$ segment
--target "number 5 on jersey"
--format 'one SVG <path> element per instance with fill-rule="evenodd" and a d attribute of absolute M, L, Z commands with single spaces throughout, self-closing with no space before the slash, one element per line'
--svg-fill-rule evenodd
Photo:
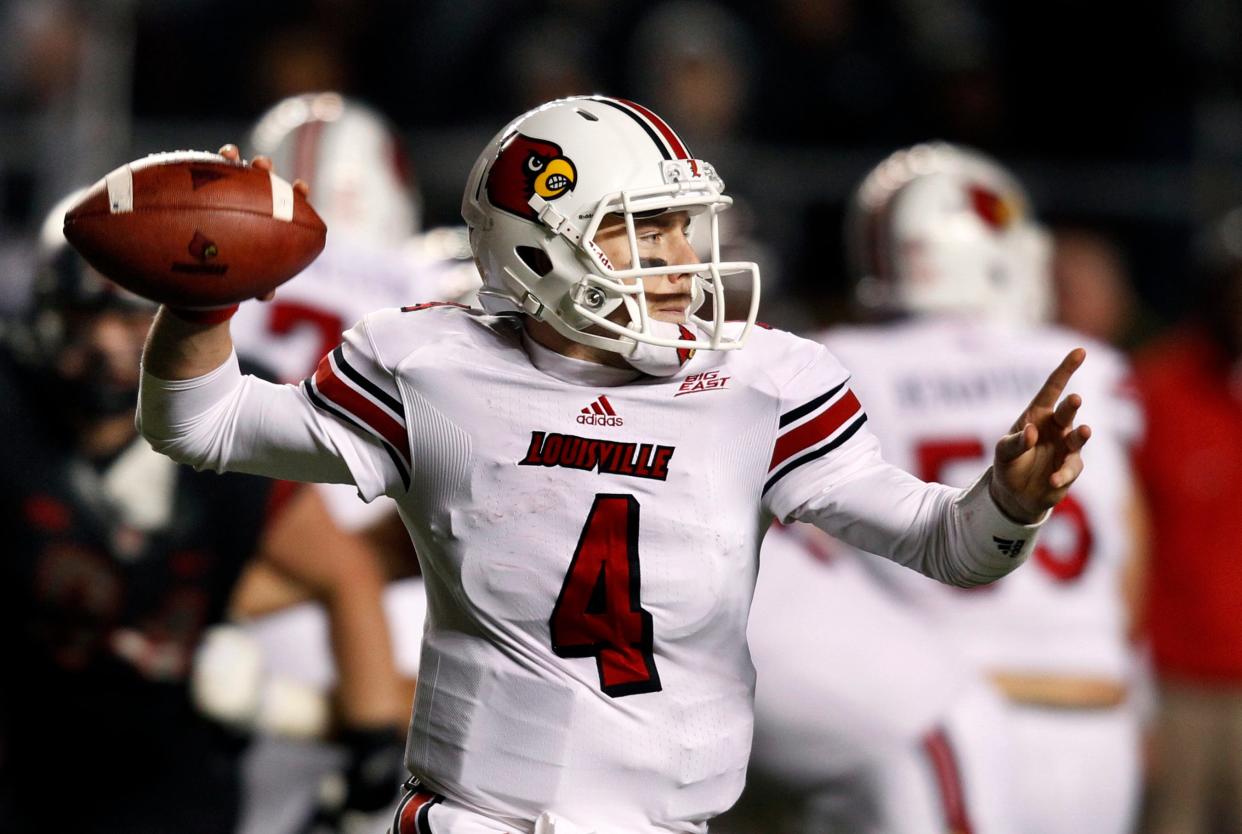
<path fill-rule="evenodd" d="M 633 495 L 596 494 L 549 622 L 553 652 L 562 658 L 595 657 L 602 691 L 613 698 L 662 690 L 653 653 L 653 627 L 651 614 L 640 605 L 641 577 L 638 551 L 639 505 Z"/>

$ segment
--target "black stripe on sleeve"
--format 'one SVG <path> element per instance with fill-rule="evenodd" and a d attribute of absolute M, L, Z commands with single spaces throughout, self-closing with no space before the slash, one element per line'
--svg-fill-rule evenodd
<path fill-rule="evenodd" d="M 842 390 L 849 378 L 827 392 L 804 404 L 782 415 L 779 421 L 779 427 L 782 428 L 817 409 L 824 403 Z"/>
<path fill-rule="evenodd" d="M 410 475 L 408 467 L 398 451 L 391 446 L 388 441 L 375 433 L 364 423 L 349 412 L 335 406 L 329 401 L 321 397 L 314 389 L 310 380 L 306 378 L 303 382 L 304 390 L 314 406 L 325 412 L 337 417 L 379 441 L 381 446 L 393 462 L 406 490 L 410 489 Z"/>
<path fill-rule="evenodd" d="M 342 346 L 338 345 L 333 352 L 337 365 L 346 376 L 381 402 L 400 417 L 404 422 L 405 416 L 401 402 L 364 376 L 350 365 L 344 358 Z"/>
<path fill-rule="evenodd" d="M 666 160 L 672 160 L 673 156 L 665 141 L 640 114 L 636 113 L 618 102 L 605 98 L 597 98 L 593 100 L 618 109 L 637 122 L 655 143 Z"/>
<path fill-rule="evenodd" d="M 781 479 L 795 469 L 823 456 L 837 448 L 851 438 L 862 426 L 868 417 L 864 414 L 830 442 L 791 462 L 774 474 L 765 484 L 761 494 L 765 494 Z"/>

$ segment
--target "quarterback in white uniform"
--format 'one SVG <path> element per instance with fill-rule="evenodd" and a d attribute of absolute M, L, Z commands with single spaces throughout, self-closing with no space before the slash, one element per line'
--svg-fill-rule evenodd
<path fill-rule="evenodd" d="M 1089 428 L 1073 424 L 1081 398 L 1060 396 L 1084 352 L 1072 351 L 997 445 L 993 467 L 967 490 L 925 483 L 883 461 L 845 368 L 818 344 L 754 326 L 755 303 L 744 323 L 724 323 L 724 276 L 741 276 L 758 293 L 755 264 L 719 261 L 719 240 L 701 263 L 689 243 L 690 219 L 711 225 L 729 201 L 712 166 L 691 156 L 667 123 L 634 102 L 594 96 L 552 102 L 515 119 L 484 149 L 465 188 L 463 211 L 483 276 L 483 314 L 444 304 L 385 310 L 367 315 L 301 386 L 275 386 L 238 373 L 227 323 L 198 323 L 181 311 L 161 311 L 145 351 L 141 426 L 155 448 L 199 467 L 356 485 L 363 498 L 394 497 L 418 551 L 427 587 L 427 627 L 406 762 L 418 779 L 395 821 L 397 831 L 699 832 L 739 795 L 750 747 L 753 679 L 745 633 L 760 541 L 772 519 L 810 521 L 840 538 L 952 584 L 969 587 L 1001 577 L 1022 562 L 1045 515 L 1077 477 Z"/>
<path fill-rule="evenodd" d="M 883 311 L 916 314 L 884 326 L 834 329 L 820 340 L 856 374 L 855 387 L 888 460 L 927 480 L 966 485 L 987 466 L 993 434 L 1004 428 L 1045 366 L 1084 337 L 1038 322 L 1048 287 L 1044 233 L 1030 218 L 1025 195 L 1010 174 L 977 153 L 946 145 L 925 145 L 892 155 L 863 182 L 854 201 L 850 242 L 862 301 Z M 990 673 L 1012 703 L 1014 796 L 1025 834 L 1126 834 L 1134 824 L 1139 784 L 1137 715 L 1127 700 L 1131 658 L 1127 588 L 1144 543 L 1133 522 L 1142 512 L 1129 462 L 1129 446 L 1141 429 L 1141 415 L 1130 393 L 1127 362 L 1112 349 L 1092 343 L 1091 361 L 1074 380 L 1087 403 L 1082 412 L 1094 429 L 1087 471 L 1052 514 L 1026 569 L 982 590 L 948 589 L 909 572 L 889 570 L 883 560 L 870 560 L 971 662 Z"/>

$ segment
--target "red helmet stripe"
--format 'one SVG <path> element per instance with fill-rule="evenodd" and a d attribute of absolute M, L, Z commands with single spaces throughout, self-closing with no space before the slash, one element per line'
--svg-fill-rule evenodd
<path fill-rule="evenodd" d="M 634 102 L 623 99 L 616 99 L 621 103 L 633 109 L 647 119 L 667 141 L 676 158 L 685 160 L 690 158 L 688 150 L 668 124 L 650 110 Z"/>
<path fill-rule="evenodd" d="M 685 147 L 667 125 L 652 114 L 650 119 L 639 112 L 639 106 L 627 101 L 602 96 L 591 99 L 598 102 L 615 108 L 635 121 L 649 136 L 665 159 L 687 158 Z"/>
<path fill-rule="evenodd" d="M 301 179 L 310 184 L 315 183 L 320 140 L 324 123 L 319 120 L 311 120 L 295 128 L 293 172 L 277 172 L 283 174 L 290 174 L 290 180 Z"/>

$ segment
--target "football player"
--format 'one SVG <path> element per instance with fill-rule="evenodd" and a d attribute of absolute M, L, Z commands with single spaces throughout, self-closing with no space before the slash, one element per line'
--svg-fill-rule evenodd
<path fill-rule="evenodd" d="M 397 813 L 396 831 L 696 832 L 734 801 L 743 783 L 751 736 L 753 674 L 744 636 L 760 541 L 772 519 L 812 521 L 837 536 L 955 585 L 972 586 L 998 578 L 1022 562 L 1044 517 L 1076 479 L 1089 429 L 1074 422 L 1081 398 L 1060 396 L 1085 353 L 1070 351 L 998 444 L 993 466 L 968 490 L 925 483 L 884 462 L 844 367 L 819 344 L 755 326 L 759 275 L 754 263 L 721 261 L 718 239 L 701 263 L 688 242 L 693 221 L 718 238 L 716 216 L 730 204 L 714 167 L 693 157 L 669 125 L 641 105 L 600 95 L 552 101 L 514 119 L 484 148 L 466 184 L 462 208 L 483 278 L 482 314 L 449 305 L 419 305 L 370 313 L 299 386 L 276 386 L 238 372 L 226 318 L 183 310 L 160 311 L 145 350 L 140 425 L 156 449 L 200 467 L 356 485 L 363 498 L 395 497 L 417 548 L 428 595 L 427 629 L 405 764 L 417 778 Z M 745 322 L 725 322 L 724 277 L 741 276 L 754 295 Z"/>
<path fill-rule="evenodd" d="M 239 356 L 274 365 L 283 381 L 294 382 L 313 372 L 320 358 L 338 344 L 344 328 L 373 310 L 423 300 L 469 301 L 480 281 L 471 259 L 452 248 L 461 235 L 451 228 L 419 233 L 420 198 L 414 174 L 398 132 L 374 109 L 332 91 L 287 97 L 265 113 L 250 132 L 250 152 L 269 157 L 279 174 L 307 182 L 313 190 L 315 207 L 331 231 L 324 251 L 306 270 L 279 288 L 271 304 L 244 306 L 233 320 L 232 334 Z M 271 668 L 317 692 L 331 691 L 336 678 L 327 649 L 328 631 L 321 606 L 297 603 L 306 593 L 257 563 L 244 576 L 233 608 L 238 616 L 251 618 L 245 632 L 256 641 Z M 364 504 L 350 486 L 321 484 L 320 490 L 341 529 L 364 538 L 394 581 L 384 592 L 398 667 L 408 682 L 407 699 L 392 724 L 404 732 L 418 666 L 425 598 L 408 539 L 390 499 Z M 267 732 L 250 753 L 247 772 L 254 774 L 243 829 L 270 834 L 286 829 L 280 820 L 304 818 L 317 803 L 321 818 L 336 804 L 336 752 L 324 745 L 307 745 L 302 732 Z M 334 816 L 357 818 L 357 809 L 341 809 Z M 322 774 L 323 790 L 316 790 L 311 774 Z M 401 531 L 399 537 L 385 535 L 393 525 Z"/>
<path fill-rule="evenodd" d="M 829 330 L 819 340 L 858 375 L 851 384 L 870 410 L 872 427 L 888 459 L 928 480 L 967 484 L 987 467 L 993 435 L 1004 428 L 1045 364 L 1085 338 L 1043 323 L 1050 295 L 1047 235 L 1032 217 L 1027 195 L 1009 172 L 977 152 L 945 144 L 927 144 L 894 153 L 867 176 L 852 199 L 847 240 L 860 303 L 885 323 Z M 1128 634 L 1145 556 L 1145 514 L 1130 463 L 1130 447 L 1141 429 L 1141 414 L 1132 393 L 1128 365 L 1116 351 L 1092 341 L 1091 362 L 1075 380 L 1087 403 L 1082 413 L 1095 430 L 1084 473 L 1048 521 L 1026 569 L 985 588 L 969 591 L 950 589 L 877 559 L 870 561 L 938 632 L 993 678 L 1011 705 L 1014 794 L 1020 830 L 1029 834 L 1126 833 L 1134 825 L 1139 783 L 1139 725 L 1129 692 L 1133 658 Z M 891 679 L 896 687 L 916 685 L 920 678 L 898 663 Z"/>
<path fill-rule="evenodd" d="M 869 834 L 1017 833 L 1011 786 L 1010 737 L 1004 704 L 994 687 L 944 636 L 928 629 L 924 621 L 895 598 L 860 562 L 857 554 L 806 524 L 777 527 L 765 537 L 747 637 L 756 668 L 755 735 L 747 789 L 737 807 L 721 819 L 721 831 L 782 830 L 797 832 Z"/>
<path fill-rule="evenodd" d="M 756 669 L 755 736 L 746 791 L 736 807 L 712 827 L 723 832 L 774 831 L 864 834 L 919 834 L 1017 832 L 1009 785 L 1009 742 L 1003 701 L 991 685 L 944 639 L 892 597 L 851 551 L 811 526 L 778 526 L 765 537 L 748 636 Z"/>
<path fill-rule="evenodd" d="M 33 304 L 24 319 L 8 329 L 0 362 L 0 419 L 7 436 L 0 453 L 0 518 L 6 532 L 5 558 L 0 561 L 0 639 L 7 672 L 0 704 L 0 780 L 12 794 L 0 820 L 3 831 L 212 832 L 233 831 L 238 813 L 240 736 L 196 710 L 190 689 L 196 651 L 205 628 L 223 619 L 231 592 L 246 561 L 258 557 L 308 588 L 332 613 L 333 645 L 343 678 L 342 721 L 363 729 L 398 696 L 385 623 L 379 612 L 383 578 L 333 526 L 318 494 L 308 489 L 280 503 L 271 482 L 254 476 L 199 474 L 153 452 L 134 430 L 139 356 L 156 307 L 101 278 L 69 247 L 62 234 L 63 216 L 75 193 L 49 215 L 40 240 Z M 231 705 L 237 715 L 262 708 L 252 701 Z"/>

